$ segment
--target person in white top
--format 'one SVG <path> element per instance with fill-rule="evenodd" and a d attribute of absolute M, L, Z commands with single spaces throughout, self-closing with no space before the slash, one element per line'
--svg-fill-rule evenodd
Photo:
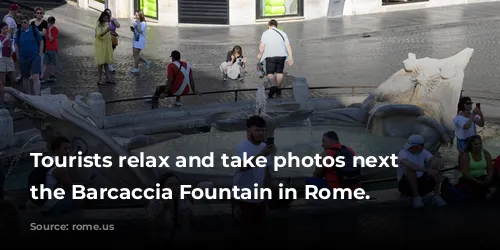
<path fill-rule="evenodd" d="M 270 155 L 276 152 L 274 145 L 266 145 L 266 122 L 261 116 L 255 115 L 247 119 L 247 137 L 237 147 L 237 155 L 243 160 L 245 152 L 247 158 L 254 156 L 253 160 L 254 164 L 258 156 L 262 156 L 267 157 L 267 163 L 265 168 L 258 167 L 244 166 L 240 168 L 235 168 L 233 179 L 233 185 L 239 188 L 249 188 L 253 190 L 256 183 L 259 188 L 270 188 L 271 184 L 271 171 L 270 171 L 272 160 Z M 265 200 L 252 197 L 250 199 L 238 200 L 236 196 L 233 200 L 233 217 L 242 225 L 243 236 L 247 230 L 258 232 L 264 232 L 265 220 L 267 216 L 267 206 Z"/>
<path fill-rule="evenodd" d="M 474 109 L 472 107 L 473 103 L 470 97 L 463 97 L 459 99 L 458 107 L 458 111 L 457 115 L 454 119 L 453 122 L 455 126 L 455 135 L 457 139 L 457 150 L 461 153 L 465 152 L 467 143 L 467 139 L 472 136 L 477 134 L 476 126 L 483 127 L 485 123 L 485 120 L 482 112 L 480 108 L 479 102 Z"/>
<path fill-rule="evenodd" d="M 139 63 L 140 61 L 144 62 L 147 68 L 149 68 L 151 64 L 150 62 L 140 55 L 140 52 L 145 49 L 146 45 L 146 22 L 145 17 L 142 11 L 137 11 L 134 17 L 135 21 L 131 27 L 132 32 L 134 32 L 133 46 L 134 68 L 132 68 L 131 73 L 139 73 Z"/>
<path fill-rule="evenodd" d="M 16 38 L 18 26 L 16 21 L 16 17 L 19 11 L 20 7 L 16 4 L 11 4 L 9 7 L 9 11 L 7 15 L 4 16 L 3 21 L 3 22 L 7 23 L 7 24 L 9 28 L 9 32 L 12 36 L 13 40 L 17 39 Z"/>
<path fill-rule="evenodd" d="M 279 97 L 281 94 L 281 87 L 283 80 L 283 73 L 286 60 L 291 67 L 293 64 L 293 60 L 292 49 L 287 34 L 283 31 L 277 28 L 279 23 L 274 19 L 269 21 L 268 28 L 262 35 L 259 47 L 259 52 L 256 58 L 261 62 L 265 62 L 265 71 L 268 79 L 272 86 L 270 91 L 268 94 L 268 98 L 273 98 L 275 93 Z"/>
<path fill-rule="evenodd" d="M 413 206 L 416 208 L 420 208 L 424 207 L 421 197 L 433 192 L 434 192 L 433 203 L 439 206 L 447 205 L 440 195 L 441 171 L 443 164 L 441 160 L 434 156 L 428 151 L 424 147 L 425 142 L 423 137 L 419 135 L 412 135 L 409 138 L 403 149 L 398 152 L 398 166 L 397 170 L 398 188 L 402 195 L 413 197 Z"/>

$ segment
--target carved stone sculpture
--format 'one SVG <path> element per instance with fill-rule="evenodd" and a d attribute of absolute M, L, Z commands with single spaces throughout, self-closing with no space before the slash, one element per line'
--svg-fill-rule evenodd
<path fill-rule="evenodd" d="M 417 59 L 415 54 L 410 53 L 407 59 L 403 62 L 404 68 L 397 72 L 377 88 L 363 103 L 362 107 L 373 116 L 368 127 L 377 128 L 373 131 L 383 135 L 394 136 L 398 133 L 400 137 L 406 134 L 421 133 L 426 138 L 427 146 L 437 150 L 441 141 L 445 143 L 452 141 L 454 126 L 452 122 L 453 118 L 456 114 L 456 109 L 463 85 L 464 71 L 473 53 L 473 49 L 468 48 L 451 57 L 444 59 L 423 58 Z M 391 130 L 378 128 L 387 126 L 395 128 Z M 414 125 L 406 124 L 413 121 Z"/>
<path fill-rule="evenodd" d="M 359 105 L 353 105 L 347 108 L 339 109 L 332 109 L 328 115 L 322 114 L 322 116 L 349 124 L 366 124 L 366 133 L 372 133 L 382 136 L 407 138 L 410 134 L 421 134 L 426 140 L 426 147 L 435 153 L 442 143 L 447 143 L 454 139 L 454 126 L 452 122 L 455 115 L 463 84 L 464 76 L 464 71 L 472 55 L 474 50 L 467 48 L 451 57 L 444 59 L 423 58 L 417 59 L 415 54 L 410 53 L 408 59 L 404 60 L 402 68 L 383 83 Z"/>
<path fill-rule="evenodd" d="M 77 151 L 81 151 L 83 156 L 89 155 L 112 156 L 114 165 L 109 168 L 67 168 L 71 178 L 77 182 L 83 182 L 92 174 L 96 174 L 98 178 L 88 187 L 99 188 L 121 187 L 134 188 L 144 188 L 152 185 L 157 179 L 156 172 L 150 169 L 142 168 L 119 167 L 118 160 L 119 156 L 130 156 L 130 153 L 125 146 L 97 127 L 102 126 L 105 117 L 104 102 L 100 93 L 94 93 L 89 96 L 88 102 L 84 102 L 82 97 L 78 97 L 75 102 L 71 101 L 64 95 L 56 95 L 34 96 L 24 94 L 12 88 L 6 88 L 6 92 L 17 100 L 17 107 L 23 110 L 24 114 L 31 118 L 35 123 L 45 141 L 49 144 L 55 136 L 64 136 L 70 139 L 75 156 Z M 101 201 L 103 203 L 114 201 Z"/>

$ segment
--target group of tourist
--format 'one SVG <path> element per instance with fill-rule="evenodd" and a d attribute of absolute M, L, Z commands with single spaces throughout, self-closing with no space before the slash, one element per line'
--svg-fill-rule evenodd
<path fill-rule="evenodd" d="M 112 16 L 112 11 L 109 9 L 105 9 L 98 18 L 95 30 L 95 63 L 98 68 L 98 85 L 113 84 L 115 83 L 114 77 L 111 73 L 115 73 L 114 60 L 114 51 L 119 43 L 117 29 L 121 27 L 121 25 L 117 19 Z M 132 33 L 133 31 L 133 40 L 132 47 L 134 63 L 130 73 L 139 73 L 139 63 L 143 61 L 148 69 L 152 63 L 139 54 L 146 48 L 146 29 L 147 31 L 146 19 L 142 11 L 140 10 L 135 13 L 133 25 L 129 27 Z M 103 82 L 102 78 L 103 72 L 105 75 L 105 79 Z"/>
<path fill-rule="evenodd" d="M 259 52 L 257 56 L 258 64 L 257 70 L 261 77 L 266 76 L 271 87 L 267 97 L 271 99 L 275 96 L 281 96 L 281 89 L 284 77 L 283 73 L 286 61 L 290 67 L 294 64 L 292 50 L 288 36 L 283 30 L 278 29 L 278 23 L 275 19 L 268 21 L 268 29 L 262 33 L 259 45 Z M 223 81 L 227 80 L 228 78 L 236 80 L 241 79 L 244 74 L 245 64 L 247 60 L 243 55 L 243 50 L 241 46 L 235 45 L 232 50 L 228 52 L 226 59 L 219 67 L 223 75 Z"/>
<path fill-rule="evenodd" d="M 500 183 L 500 160 L 494 161 L 491 155 L 482 145 L 482 138 L 478 135 L 476 126 L 483 127 L 485 124 L 485 119 L 479 103 L 473 109 L 473 103 L 471 97 L 461 97 L 458 103 L 457 114 L 453 120 L 455 127 L 456 144 L 459 155 L 458 164 L 458 168 L 460 177 L 456 186 L 457 190 L 461 192 L 467 199 L 478 199 L 491 200 L 496 196 Z M 409 138 L 408 142 L 398 155 L 399 162 L 398 173 L 399 189 L 402 194 L 413 197 L 413 204 L 415 208 L 419 208 L 424 207 L 421 197 L 427 195 L 434 190 L 434 195 L 433 202 L 439 205 L 445 205 L 446 203 L 439 195 L 441 191 L 442 176 L 442 172 L 444 165 L 442 161 L 433 155 L 424 148 L 425 141 L 420 135 L 414 135 Z M 496 159 L 500 159 L 499 155 Z"/>
<path fill-rule="evenodd" d="M 45 81 L 44 77 L 48 76 L 48 81 L 53 82 L 56 80 L 55 73 L 55 67 L 57 63 L 58 39 L 58 30 L 55 24 L 56 19 L 50 16 L 46 21 L 44 18 L 44 10 L 40 7 L 35 7 L 35 19 L 30 23 L 30 18 L 20 12 L 20 7 L 16 4 L 9 5 L 9 11 L 0 24 L 1 31 L 0 36 L 1 59 L 0 57 L 0 108 L 4 108 L 4 86 L 6 86 L 8 80 L 13 87 L 18 82 L 22 80 L 24 92 L 28 94 L 40 95 L 41 91 L 41 84 Z M 15 77 L 16 73 L 20 76 Z"/>

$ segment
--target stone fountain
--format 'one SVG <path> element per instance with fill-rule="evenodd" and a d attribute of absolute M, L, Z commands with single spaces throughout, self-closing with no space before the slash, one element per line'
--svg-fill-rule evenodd
<path fill-rule="evenodd" d="M 244 137 L 246 117 L 256 114 L 263 116 L 268 124 L 268 136 L 274 136 L 279 143 L 279 150 L 290 151 L 297 155 L 311 155 L 321 151 L 320 143 L 322 133 L 329 130 L 337 131 L 343 143 L 353 147 L 361 155 L 388 155 L 401 148 L 409 134 L 421 134 L 426 140 L 426 147 L 434 153 L 453 139 L 453 126 L 452 121 L 463 84 L 464 72 L 474 50 L 468 48 L 447 59 L 418 58 L 412 53 L 403 63 L 403 67 L 368 95 L 340 96 L 325 98 L 309 98 L 307 80 L 302 77 L 295 77 L 293 88 L 293 100 L 283 99 L 266 100 L 263 86 L 258 87 L 256 101 L 242 101 L 224 104 L 207 104 L 202 106 L 158 109 L 107 116 L 105 103 L 100 93 L 92 93 L 87 97 L 78 96 L 71 100 L 63 95 L 27 96 L 11 88 L 6 88 L 6 101 L 16 107 L 36 123 L 36 129 L 14 133 L 12 119 L 7 111 L 0 111 L 0 160 L 3 166 L 9 166 L 13 155 L 46 151 L 45 142 L 49 143 L 55 135 L 63 135 L 70 138 L 74 148 L 87 154 L 126 156 L 143 152 L 147 155 L 205 155 L 207 150 L 200 146 L 212 141 L 211 150 L 234 155 L 234 148 Z M 148 187 L 157 181 L 158 171 L 149 169 L 113 167 L 109 169 L 70 169 L 72 178 L 84 179 L 93 172 L 99 176 L 93 187 Z M 191 179 L 196 182 L 221 178 L 230 186 L 231 169 L 217 168 L 209 169 L 187 168 L 174 170 L 185 174 L 182 178 Z M 287 169 L 276 174 L 287 179 L 293 173 L 296 177 L 310 176 L 312 169 Z M 496 138 L 500 130 L 500 125 L 487 121 L 487 126 L 480 133 Z M 386 173 L 379 169 L 369 169 L 377 179 L 396 176 L 392 169 Z M 198 129 L 206 131 L 210 127 L 216 128 L 215 136 L 208 133 L 192 133 Z M 303 128 L 303 120 L 309 121 L 313 126 L 310 132 Z M 32 146 L 25 146 L 30 139 Z M 32 139 L 37 136 L 44 140 Z M 371 176 L 369 172 L 362 175 Z M 32 165 L 23 167 L 30 169 Z M 184 133 L 187 129 L 191 134 Z"/>
<path fill-rule="evenodd" d="M 205 117 L 206 122 L 211 125 L 219 131 L 228 132 L 239 131 L 246 130 L 246 122 L 247 118 L 253 115 L 260 115 L 266 120 L 267 128 L 267 137 L 273 137 L 275 129 L 283 125 L 306 120 L 311 116 L 314 111 L 315 110 L 307 107 L 307 103 L 303 101 L 303 103 L 294 102 L 278 104 L 268 104 L 264 86 L 263 85 L 259 85 L 256 96 L 255 110 L 225 111 L 216 112 L 208 114 Z M 299 92 L 299 86 L 307 85 L 305 78 L 294 78 L 294 96 L 305 96 L 308 101 L 308 88 L 307 93 Z"/>

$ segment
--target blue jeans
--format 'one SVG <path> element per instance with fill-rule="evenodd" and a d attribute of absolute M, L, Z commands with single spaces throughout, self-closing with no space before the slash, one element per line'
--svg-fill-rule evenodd
<path fill-rule="evenodd" d="M 54 206 L 46 211 L 41 212 L 45 216 L 51 216 L 58 215 L 70 212 L 74 210 L 75 208 L 75 202 L 72 197 L 72 192 L 69 190 L 65 190 L 65 195 L 63 199 L 62 200 L 58 200 Z"/>
<path fill-rule="evenodd" d="M 457 137 L 457 150 L 461 153 L 465 151 L 467 144 L 467 139 L 458 139 Z"/>
<path fill-rule="evenodd" d="M 2 170 L 2 167 L 0 167 L 0 200 L 4 200 L 4 188 L 5 180 L 5 176 Z"/>

